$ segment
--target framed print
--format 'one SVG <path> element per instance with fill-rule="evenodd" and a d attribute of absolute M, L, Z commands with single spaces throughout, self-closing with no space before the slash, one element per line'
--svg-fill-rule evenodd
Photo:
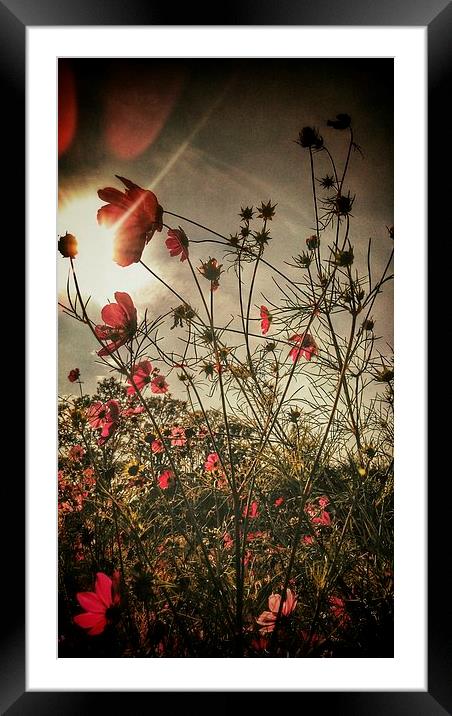
<path fill-rule="evenodd" d="M 450 6 L 411 16 L 400 3 L 387 12 L 346 6 L 330 28 L 321 5 L 311 19 L 293 8 L 252 25 L 253 4 L 243 6 L 233 24 L 166 26 L 164 15 L 150 17 L 138 5 L 130 28 L 119 5 L 97 18 L 94 5 L 59 10 L 10 2 L 1 6 L 7 48 L 5 84 L 13 97 L 25 98 L 24 69 L 27 62 L 27 413 L 27 639 L 20 609 L 5 645 L 7 684 L 4 707 L 7 713 L 90 710 L 98 696 L 82 692 L 296 691 L 349 713 L 445 713 L 452 701 L 447 677 L 448 635 L 435 584 L 430 577 L 428 651 L 426 640 L 426 353 L 426 198 L 426 42 L 428 37 L 429 113 L 435 112 L 449 72 Z M 392 335 L 392 241 L 395 245 L 395 339 Z M 429 519 L 430 540 L 445 542 L 444 525 Z M 390 417 L 395 375 L 395 477 Z M 416 315 L 416 367 L 413 363 L 412 327 L 406 320 L 411 310 Z M 56 294 L 60 303 L 58 335 L 54 323 Z M 21 125 L 6 117 L 8 137 Z M 12 581 L 23 605 L 20 575 Z M 392 483 L 395 487 L 395 521 L 392 517 Z M 392 572 L 392 539 L 395 533 L 395 568 Z M 55 439 L 58 394 L 59 438 Z M 398 245 L 393 225 L 402 227 Z"/>

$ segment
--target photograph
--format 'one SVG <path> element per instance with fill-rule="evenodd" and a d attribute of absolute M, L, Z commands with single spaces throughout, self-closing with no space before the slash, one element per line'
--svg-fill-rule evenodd
<path fill-rule="evenodd" d="M 216 658 L 391 659 L 394 655 L 394 487 L 401 475 L 394 474 L 394 297 L 394 58 L 255 58 L 59 57 L 58 64 L 58 202 L 55 243 L 58 325 L 58 454 L 55 460 L 55 520 L 58 524 L 58 658 Z"/>

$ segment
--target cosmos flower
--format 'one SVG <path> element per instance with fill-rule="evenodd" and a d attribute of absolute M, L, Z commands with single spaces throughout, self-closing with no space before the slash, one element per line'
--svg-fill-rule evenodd
<path fill-rule="evenodd" d="M 80 376 L 80 369 L 76 368 L 70 371 L 67 377 L 70 382 L 73 383 L 79 380 Z"/>
<path fill-rule="evenodd" d="M 156 375 L 151 382 L 151 392 L 155 394 L 163 394 L 167 392 L 169 387 L 166 381 L 165 376 L 161 375 Z"/>
<path fill-rule="evenodd" d="M 133 337 L 137 328 L 137 311 L 131 298 L 126 292 L 115 292 L 116 303 L 110 303 L 103 307 L 101 314 L 104 324 L 95 326 L 95 334 L 101 341 L 111 341 L 97 352 L 99 356 L 106 356 L 117 350 Z"/>
<path fill-rule="evenodd" d="M 311 521 L 313 525 L 314 524 L 324 526 L 330 526 L 331 524 L 331 517 L 328 511 L 324 510 L 322 510 L 318 516 L 312 517 Z"/>
<path fill-rule="evenodd" d="M 187 441 L 185 431 L 183 427 L 173 427 L 171 431 L 171 446 L 177 446 L 181 447 L 185 445 Z"/>
<path fill-rule="evenodd" d="M 144 407 L 140 405 L 141 406 L 132 407 L 132 406 L 127 408 L 122 411 L 121 415 L 124 417 L 133 417 L 142 413 L 146 411 Z"/>
<path fill-rule="evenodd" d="M 261 326 L 262 334 L 265 335 L 267 334 L 271 323 L 273 319 L 273 317 L 266 306 L 262 305 L 260 308 Z"/>
<path fill-rule="evenodd" d="M 207 458 L 204 464 L 204 469 L 208 472 L 213 472 L 222 471 L 220 460 L 219 456 L 217 452 L 213 452 L 208 454 Z"/>
<path fill-rule="evenodd" d="M 156 439 L 151 442 L 151 449 L 152 453 L 157 454 L 161 453 L 164 451 L 164 447 L 163 443 L 160 439 Z"/>
<path fill-rule="evenodd" d="M 351 123 L 351 118 L 348 114 L 344 113 L 340 113 L 336 115 L 336 120 L 327 120 L 327 125 L 335 129 L 339 130 L 343 130 L 349 128 Z"/>
<path fill-rule="evenodd" d="M 298 344 L 290 350 L 289 354 L 293 362 L 297 361 L 299 357 L 304 356 L 309 362 L 313 355 L 318 355 L 318 348 L 313 337 L 308 333 L 306 333 L 293 335 L 289 340 L 294 343 Z"/>
<path fill-rule="evenodd" d="M 259 631 L 263 634 L 270 633 L 274 630 L 278 613 L 280 608 L 281 598 L 280 594 L 271 594 L 268 601 L 269 609 L 271 611 L 264 611 L 257 620 L 257 623 L 262 627 Z M 286 598 L 283 603 L 281 611 L 281 617 L 288 617 L 295 609 L 297 605 L 297 598 L 293 592 L 288 588 L 286 591 Z"/>
<path fill-rule="evenodd" d="M 78 601 L 85 612 L 74 617 L 74 622 L 79 626 L 87 630 L 88 634 L 92 636 L 101 634 L 107 625 L 113 621 L 116 610 L 120 603 L 119 586 L 120 577 L 118 571 L 114 571 L 112 579 L 102 572 L 97 572 L 94 592 L 80 592 L 75 595 Z"/>
<path fill-rule="evenodd" d="M 91 427 L 96 430 L 102 428 L 106 422 L 117 422 L 119 418 L 119 403 L 115 400 L 110 400 L 104 404 L 99 401 L 91 404 L 88 409 L 86 415 Z"/>
<path fill-rule="evenodd" d="M 75 462 L 80 462 L 85 454 L 85 449 L 80 445 L 75 445 L 73 446 L 72 446 L 68 453 L 69 459 Z"/>
<path fill-rule="evenodd" d="M 330 596 L 328 600 L 330 606 L 330 610 L 333 615 L 343 626 L 350 621 L 350 617 L 346 610 L 345 601 L 340 597 L 334 596 Z"/>
<path fill-rule="evenodd" d="M 230 533 L 226 532 L 223 536 L 223 544 L 224 548 L 228 550 L 233 548 L 234 544 L 234 542 Z"/>
<path fill-rule="evenodd" d="M 248 518 L 251 519 L 258 517 L 259 517 L 259 507 L 257 501 L 254 501 L 250 504 L 249 508 L 245 506 L 244 510 L 243 511 L 243 516 Z"/>
<path fill-rule="evenodd" d="M 185 233 L 181 227 L 178 229 L 169 229 L 165 243 L 172 257 L 180 255 L 180 261 L 183 262 L 189 257 L 189 241 Z"/>
<path fill-rule="evenodd" d="M 163 490 L 168 489 L 168 488 L 173 477 L 173 473 L 171 470 L 167 469 L 158 477 L 158 481 L 159 487 Z"/>
<path fill-rule="evenodd" d="M 145 360 L 134 365 L 132 373 L 132 379 L 127 379 L 130 384 L 127 390 L 127 394 L 131 395 L 144 389 L 152 380 L 151 374 L 153 370 L 153 366 L 149 360 Z"/>
<path fill-rule="evenodd" d="M 124 267 L 140 261 L 145 246 L 152 238 L 156 230 L 160 232 L 163 227 L 162 220 L 163 210 L 153 192 L 142 188 L 126 178 L 116 175 L 126 188 L 124 192 L 110 187 L 98 190 L 98 195 L 101 200 L 108 203 L 97 211 L 97 223 L 111 227 L 117 224 L 114 248 L 114 261 Z"/>
<path fill-rule="evenodd" d="M 322 149 L 323 145 L 323 139 L 316 129 L 312 127 L 304 127 L 299 133 L 299 137 L 297 142 L 301 147 L 305 148 L 309 148 L 315 151 Z"/>

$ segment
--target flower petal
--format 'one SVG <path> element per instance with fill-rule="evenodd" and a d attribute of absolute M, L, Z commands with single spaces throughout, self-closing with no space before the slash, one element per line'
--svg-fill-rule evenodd
<path fill-rule="evenodd" d="M 127 321 L 127 314 L 123 307 L 115 303 L 110 303 L 103 307 L 101 313 L 102 319 L 104 323 L 116 328 L 123 328 Z"/>
<path fill-rule="evenodd" d="M 96 594 L 99 598 L 104 604 L 107 609 L 112 605 L 112 581 L 110 577 L 99 571 L 96 576 L 96 581 L 95 588 Z"/>
<path fill-rule="evenodd" d="M 132 299 L 128 293 L 117 291 L 114 295 L 117 302 L 121 307 L 124 311 L 127 317 L 128 322 L 132 322 L 136 321 L 137 313 L 136 308 L 134 304 Z"/>
<path fill-rule="evenodd" d="M 281 599 L 281 596 L 278 594 L 271 594 L 268 601 L 270 611 L 276 614 L 278 613 Z"/>
<path fill-rule="evenodd" d="M 98 195 L 101 200 L 113 205 L 123 208 L 127 210 L 128 205 L 128 201 L 125 193 L 115 188 L 110 187 L 106 187 L 106 188 L 98 190 Z"/>
<path fill-rule="evenodd" d="M 76 594 L 77 600 L 82 608 L 89 612 L 100 614 L 105 612 L 105 606 L 97 594 L 93 592 L 80 592 Z"/>
<path fill-rule="evenodd" d="M 128 227 L 124 226 L 117 233 L 114 244 L 114 253 L 113 257 L 115 262 L 120 266 L 125 267 L 140 261 L 146 242 L 146 234 L 140 226 L 131 231 Z"/>
<path fill-rule="evenodd" d="M 97 218 L 98 224 L 103 225 L 110 227 L 112 226 L 122 218 L 124 214 L 124 210 L 121 208 L 112 204 L 107 204 L 99 209 L 97 213 Z"/>
<path fill-rule="evenodd" d="M 74 616 L 73 621 L 79 626 L 86 629 L 90 629 L 96 626 L 101 622 L 106 622 L 104 614 L 87 612 Z"/>

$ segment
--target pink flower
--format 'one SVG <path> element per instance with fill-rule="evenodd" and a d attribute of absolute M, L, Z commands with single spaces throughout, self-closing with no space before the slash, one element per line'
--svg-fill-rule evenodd
<path fill-rule="evenodd" d="M 222 470 L 218 453 L 214 452 L 208 454 L 206 461 L 204 464 L 204 468 L 207 472 L 211 472 L 222 471 Z"/>
<path fill-rule="evenodd" d="M 273 319 L 272 315 L 266 306 L 262 305 L 260 308 L 261 326 L 262 334 L 265 335 L 268 331 L 271 323 Z"/>
<path fill-rule="evenodd" d="M 228 550 L 233 548 L 234 542 L 229 532 L 226 532 L 223 536 L 223 542 L 224 548 Z"/>
<path fill-rule="evenodd" d="M 168 229 L 168 237 L 165 242 L 166 245 L 172 257 L 181 255 L 180 261 L 183 262 L 188 258 L 189 252 L 189 241 L 185 233 L 181 227 L 178 229 Z"/>
<path fill-rule="evenodd" d="M 259 637 L 254 637 L 251 641 L 250 645 L 253 650 L 259 652 L 267 650 L 269 643 L 267 638 L 263 636 L 257 636 Z"/>
<path fill-rule="evenodd" d="M 114 261 L 124 267 L 140 261 L 145 246 L 152 238 L 156 230 L 160 232 L 163 227 L 162 221 L 163 211 L 154 193 L 141 188 L 126 178 L 116 175 L 125 186 L 127 190 L 123 191 L 109 187 L 99 190 L 98 195 L 101 200 L 109 203 L 99 209 L 97 213 L 98 223 L 111 227 L 117 224 L 118 226 L 115 238 L 114 251 Z"/>
<path fill-rule="evenodd" d="M 305 356 L 306 360 L 310 361 L 313 355 L 318 355 L 318 348 L 312 336 L 308 333 L 306 333 L 293 335 L 289 340 L 298 344 L 290 350 L 289 354 L 294 362 L 301 356 Z"/>
<path fill-rule="evenodd" d="M 159 439 L 152 441 L 151 446 L 152 453 L 156 454 L 161 453 L 164 451 L 164 447 L 163 442 Z"/>
<path fill-rule="evenodd" d="M 316 516 L 311 519 L 312 524 L 316 524 L 324 526 L 330 526 L 331 524 L 331 519 L 330 515 L 326 510 L 322 510 L 320 514 L 321 515 Z"/>
<path fill-rule="evenodd" d="M 69 451 L 68 455 L 70 459 L 71 460 L 75 462 L 80 462 L 84 455 L 85 455 L 85 451 L 83 447 L 80 445 L 73 445 Z"/>
<path fill-rule="evenodd" d="M 281 506 L 284 502 L 285 501 L 283 497 L 280 497 L 275 500 L 274 505 L 277 507 Z"/>
<path fill-rule="evenodd" d="M 303 538 L 303 543 L 307 545 L 312 545 L 314 541 L 314 540 L 313 536 L 309 535 L 305 535 Z"/>
<path fill-rule="evenodd" d="M 119 403 L 113 399 L 104 404 L 98 401 L 90 405 L 87 412 L 87 418 L 92 428 L 96 430 L 101 430 L 100 436 L 98 440 L 98 445 L 103 445 L 111 436 L 117 428 L 120 412 Z"/>
<path fill-rule="evenodd" d="M 133 337 L 137 328 L 137 311 L 129 294 L 122 292 L 115 292 L 114 295 L 117 303 L 109 303 L 102 309 L 101 316 L 104 324 L 95 326 L 96 336 L 103 341 L 111 341 L 98 352 L 98 356 L 103 356 L 108 355 L 117 350 Z"/>
<path fill-rule="evenodd" d="M 318 503 L 321 508 L 322 508 L 326 507 L 329 503 L 329 498 L 325 496 L 323 496 L 318 499 Z"/>
<path fill-rule="evenodd" d="M 245 506 L 243 513 L 243 516 L 246 517 L 251 518 L 255 518 L 259 516 L 258 504 L 257 501 L 253 501 L 250 506 L 249 508 Z"/>
<path fill-rule="evenodd" d="M 90 424 L 93 429 L 101 429 L 106 423 L 117 422 L 119 418 L 119 403 L 115 400 L 110 400 L 104 404 L 98 401 L 90 405 L 87 411 L 87 418 Z"/>
<path fill-rule="evenodd" d="M 119 590 L 119 572 L 115 571 L 112 579 L 100 571 L 96 574 L 95 592 L 81 592 L 77 593 L 76 597 L 80 605 L 86 612 L 74 617 L 74 622 L 79 626 L 87 630 L 89 635 L 98 635 L 103 632 L 107 624 L 111 622 L 112 614 L 111 610 L 119 605 L 120 601 Z"/>
<path fill-rule="evenodd" d="M 173 473 L 172 471 L 168 469 L 163 472 L 158 478 L 158 482 L 159 486 L 162 490 L 168 489 L 170 485 L 170 481 L 173 477 Z"/>
<path fill-rule="evenodd" d="M 145 410 L 146 409 L 142 406 L 138 406 L 134 407 L 130 407 L 123 410 L 121 414 L 124 417 L 132 417 L 136 415 L 142 414 Z"/>
<path fill-rule="evenodd" d="M 151 389 L 152 393 L 157 394 L 162 394 L 167 392 L 169 387 L 164 376 L 160 375 L 156 375 L 151 382 Z"/>
<path fill-rule="evenodd" d="M 68 380 L 72 383 L 78 381 L 78 380 L 80 376 L 80 370 L 77 368 L 75 368 L 70 371 L 68 375 Z"/>
<path fill-rule="evenodd" d="M 180 427 L 173 427 L 171 431 L 171 446 L 184 446 L 187 441 L 185 432 L 184 428 Z"/>
<path fill-rule="evenodd" d="M 343 625 L 350 621 L 350 617 L 346 610 L 345 602 L 342 598 L 334 596 L 330 596 L 329 599 L 330 610 L 334 617 Z"/>
<path fill-rule="evenodd" d="M 257 620 L 257 623 L 263 628 L 259 629 L 262 634 L 271 633 L 274 629 L 281 602 L 281 596 L 278 594 L 271 594 L 268 601 L 269 609 L 271 611 L 264 611 Z M 286 592 L 286 598 L 283 603 L 281 611 L 281 617 L 288 617 L 295 609 L 297 605 L 297 598 L 292 591 L 288 588 Z"/>
<path fill-rule="evenodd" d="M 127 390 L 127 394 L 131 395 L 137 392 L 137 389 L 141 391 L 152 381 L 151 374 L 153 370 L 153 366 L 149 360 L 144 360 L 133 366 L 132 377 L 133 381 L 128 378 L 130 385 Z"/>

